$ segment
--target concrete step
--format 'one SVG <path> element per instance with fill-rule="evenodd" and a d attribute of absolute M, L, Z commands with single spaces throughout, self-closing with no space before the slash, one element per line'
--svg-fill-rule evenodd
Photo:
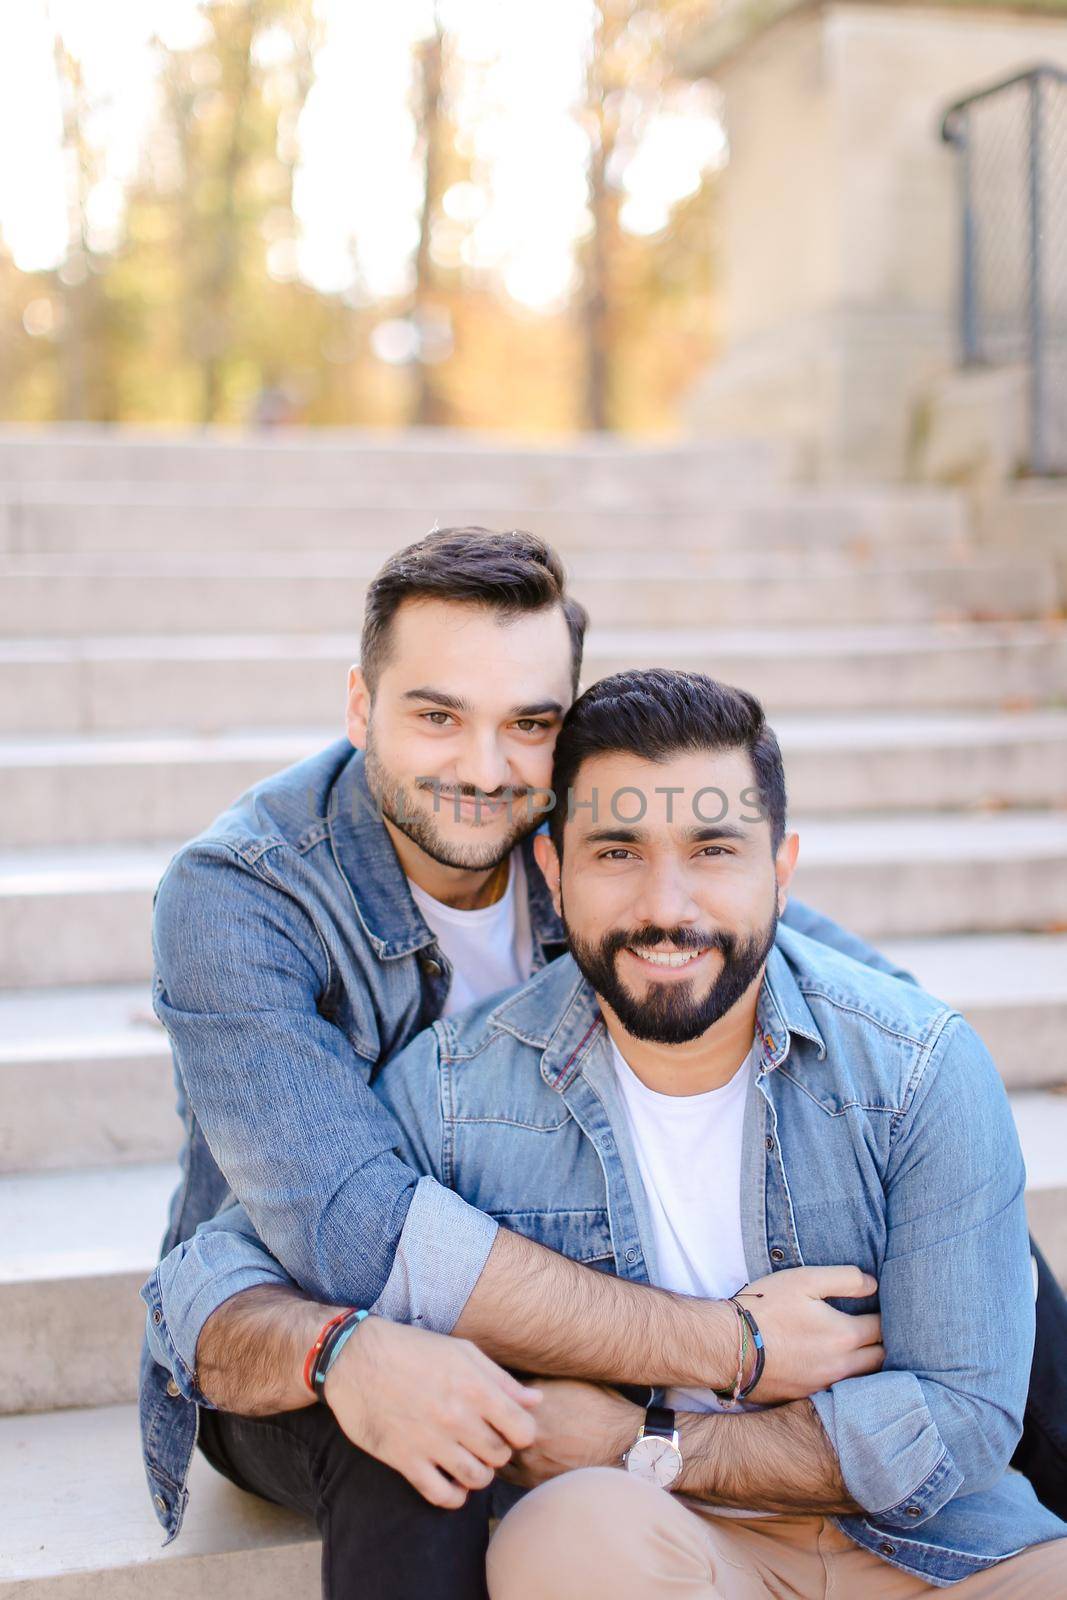
<path fill-rule="evenodd" d="M 587 642 L 584 682 L 633 666 L 661 665 L 703 671 L 747 688 L 762 700 L 773 718 L 792 712 L 997 708 L 1067 702 L 1067 625 L 1063 621 L 937 624 L 902 627 L 770 627 L 762 619 L 759 625 L 737 629 L 591 629 Z M 358 615 L 344 632 L 330 634 L 135 634 L 0 640 L 0 735 L 185 731 L 199 734 L 231 729 L 337 726 L 342 716 L 347 668 L 358 655 Z"/>
<path fill-rule="evenodd" d="M 157 1257 L 165 1227 L 168 1204 L 179 1177 L 176 1163 L 23 1174 L 0 1178 L 0 1318 L 6 1334 L 0 1344 L 0 1413 L 108 1403 L 135 1397 L 139 1342 L 144 1326 L 144 1307 L 137 1293 Z M 72 1344 L 73 1329 L 77 1329 L 76 1352 Z"/>
<path fill-rule="evenodd" d="M 790 448 L 763 440 L 718 438 L 692 443 L 649 443 L 609 436 L 535 445 L 460 430 L 425 429 L 396 432 L 351 429 L 275 430 L 262 434 L 217 429 L 170 435 L 82 425 L 49 425 L 46 430 L 5 427 L 0 435 L 0 482 L 13 483 L 115 482 L 207 486 L 337 486 L 364 497 L 384 486 L 411 491 L 499 491 L 530 508 L 547 497 L 582 496 L 611 503 L 635 493 L 661 497 L 667 504 L 684 495 L 729 484 L 778 484 L 793 476 L 795 456 Z"/>
<path fill-rule="evenodd" d="M 594 621 L 603 626 L 726 626 L 757 616 L 763 625 L 831 624 L 846 615 L 853 624 L 1052 617 L 1057 609 L 1056 577 L 1049 563 L 985 555 L 954 563 L 932 554 L 920 563 L 880 561 L 822 571 L 806 560 L 777 565 L 773 575 L 738 556 L 695 572 L 666 558 L 627 561 L 622 573 L 616 560 L 576 565 L 574 591 L 587 605 Z M 0 633 L 10 638 L 72 634 L 179 632 L 194 618 L 202 631 L 356 631 L 362 614 L 365 584 L 376 566 L 363 559 L 320 553 L 298 556 L 276 553 L 257 560 L 253 570 L 237 556 L 41 556 L 0 558 Z"/>
<path fill-rule="evenodd" d="M 0 1132 L 0 1173 L 136 1164 L 176 1158 L 181 1137 L 167 1036 L 152 1014 L 148 984 L 76 987 L 0 993 L 0 1101 L 9 1109 Z M 882 948 L 947 1003 L 961 1009 L 986 1042 L 1009 1089 L 1046 1088 L 1067 1082 L 1067 1062 L 1061 1046 L 1067 1031 L 1067 934 L 1045 936 L 1022 934 L 884 942 Z"/>
<path fill-rule="evenodd" d="M 802 839 L 795 885 L 795 894 L 866 937 L 919 936 L 973 932 L 1060 931 L 1067 902 L 1067 813 L 874 814 L 868 818 L 792 819 Z M 156 883 L 177 845 L 30 850 L 0 853 L 0 989 L 91 983 L 133 982 L 150 974 L 150 904 Z"/>
<path fill-rule="evenodd" d="M 34 554 L 65 552 L 238 551 L 257 552 L 308 550 L 388 552 L 417 538 L 433 526 L 531 527 L 567 555 L 589 550 L 684 549 L 694 556 L 708 550 L 865 548 L 910 546 L 941 550 L 965 550 L 970 536 L 964 497 L 944 490 L 727 487 L 702 508 L 647 508 L 628 502 L 609 507 L 588 507 L 580 503 L 531 506 L 510 495 L 474 504 L 428 492 L 420 502 L 406 485 L 382 485 L 372 503 L 336 485 L 277 488 L 267 496 L 244 487 L 90 483 L 0 484 L 0 552 Z"/>
<path fill-rule="evenodd" d="M 233 733 L 215 737 L 161 736 L 156 738 L 83 736 L 28 740 L 0 740 L 0 847 L 124 843 L 174 838 L 197 833 L 252 784 L 309 755 L 344 734 L 339 725 L 306 731 Z"/>
<path fill-rule="evenodd" d="M 861 818 L 836 819 L 793 817 L 790 824 L 800 834 L 800 851 L 793 892 L 840 923 L 871 939 L 899 936 L 1026 931 L 1062 932 L 1067 926 L 1067 813 L 1016 812 L 967 815 L 912 814 L 904 817 L 883 813 Z"/>
<path fill-rule="evenodd" d="M 93 736 L 0 740 L 0 847 L 149 841 L 196 833 L 246 788 L 327 744 L 342 732 L 340 725 L 301 731 L 145 738 Z M 877 809 L 918 809 L 1067 805 L 1067 709 L 973 714 L 886 714 L 776 718 L 775 728 L 783 748 L 790 801 L 798 811 L 838 813 Z"/>
<path fill-rule="evenodd" d="M 10 852 L 0 855 L 0 989 L 137 981 L 151 972 L 151 904 L 154 890 L 174 847 L 96 848 Z"/>
<path fill-rule="evenodd" d="M 0 1101 L 6 1109 L 0 1128 L 0 1174 L 71 1167 L 110 1166 L 177 1159 L 181 1140 L 169 1043 L 152 1010 L 148 984 L 106 987 L 93 985 L 0 993 Z"/>
<path fill-rule="evenodd" d="M 6 1336 L 0 1344 L 0 1413 L 51 1409 L 68 1405 L 103 1405 L 135 1397 L 138 1350 L 145 1312 L 137 1292 L 156 1259 L 177 1168 L 162 1164 L 17 1175 L 0 1179 L 0 1311 Z M 1031 1090 L 1012 1096 L 1026 1161 L 1037 1237 L 1062 1279 L 1067 1273 L 1067 1093 Z M 70 1326 L 78 1328 L 77 1358 L 72 1360 Z"/>
<path fill-rule="evenodd" d="M 149 1600 L 295 1600 L 315 1600 L 319 1593 L 320 1544 L 311 1521 L 240 1491 L 214 1472 L 196 1451 L 190 1481 L 190 1506 L 180 1539 L 164 1549 L 142 1471 L 136 1410 L 132 1404 L 0 1419 L 0 1502 L 4 1507 L 5 1538 L 0 1542 L 0 1596 L 10 1600 Z"/>

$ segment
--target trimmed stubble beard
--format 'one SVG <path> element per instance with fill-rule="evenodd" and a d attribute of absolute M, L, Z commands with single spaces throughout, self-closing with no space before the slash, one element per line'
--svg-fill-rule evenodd
<path fill-rule="evenodd" d="M 488 871 L 500 865 L 520 841 L 536 831 L 544 817 L 534 810 L 535 790 L 520 787 L 496 792 L 490 796 L 482 795 L 476 786 L 465 784 L 443 785 L 437 778 L 417 778 L 410 789 L 381 763 L 369 727 L 364 748 L 366 782 L 382 816 L 434 861 L 442 865 L 469 871 Z M 443 835 L 437 820 L 438 813 L 447 817 L 456 796 L 504 801 L 510 825 L 506 836 L 482 843 L 459 843 Z M 429 796 L 429 807 L 416 797 Z M 479 826 L 472 820 L 472 831 Z"/>

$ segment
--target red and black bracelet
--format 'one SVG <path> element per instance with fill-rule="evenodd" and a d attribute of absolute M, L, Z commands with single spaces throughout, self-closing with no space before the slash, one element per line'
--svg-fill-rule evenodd
<path fill-rule="evenodd" d="M 303 1379 L 307 1388 L 318 1398 L 313 1381 L 313 1374 L 315 1366 L 331 1331 L 337 1328 L 354 1314 L 354 1308 L 347 1308 L 342 1310 L 324 1324 L 315 1341 L 308 1351 L 303 1364 Z"/>

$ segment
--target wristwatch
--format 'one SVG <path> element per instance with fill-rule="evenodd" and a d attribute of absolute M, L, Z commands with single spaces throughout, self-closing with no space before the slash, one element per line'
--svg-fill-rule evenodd
<path fill-rule="evenodd" d="M 633 1445 L 623 1458 L 626 1470 L 644 1481 L 667 1490 L 673 1486 L 681 1474 L 683 1463 L 674 1411 L 662 1406 L 652 1405 L 647 1408 L 644 1423 Z"/>

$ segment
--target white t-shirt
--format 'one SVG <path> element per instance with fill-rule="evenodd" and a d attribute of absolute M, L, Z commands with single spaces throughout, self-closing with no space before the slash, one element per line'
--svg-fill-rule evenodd
<path fill-rule="evenodd" d="M 412 896 L 454 971 L 442 1015 L 450 1016 L 499 991 L 523 983 L 533 971 L 533 944 L 525 868 L 521 852 L 516 848 L 511 852 L 508 882 L 504 895 L 490 906 L 463 911 L 439 902 L 409 880 Z"/>
<path fill-rule="evenodd" d="M 651 1090 L 635 1075 L 612 1041 L 613 1056 L 651 1219 L 658 1265 L 657 1286 L 688 1295 L 724 1300 L 748 1280 L 741 1227 L 740 1190 L 743 1121 L 754 1048 L 729 1081 L 719 1088 L 688 1096 L 667 1095 Z M 666 1404 L 679 1410 L 723 1410 L 710 1390 L 670 1390 Z"/>

